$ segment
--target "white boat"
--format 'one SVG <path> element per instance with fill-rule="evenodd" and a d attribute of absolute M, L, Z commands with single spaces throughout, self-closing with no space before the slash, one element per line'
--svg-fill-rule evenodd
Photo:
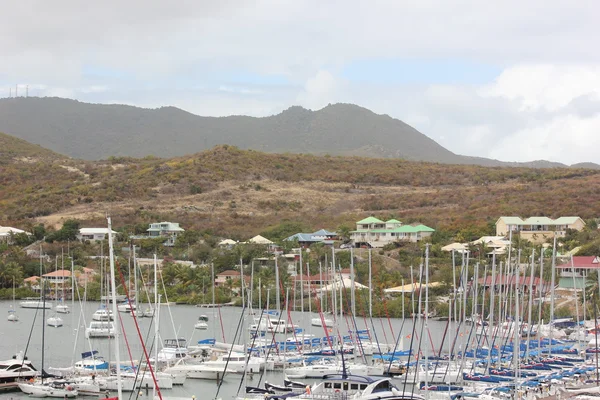
<path fill-rule="evenodd" d="M 194 326 L 195 329 L 205 330 L 208 329 L 208 324 L 205 322 L 200 320 L 196 322 Z"/>
<path fill-rule="evenodd" d="M 121 390 L 126 391 L 133 391 L 147 387 L 151 389 L 154 387 L 154 381 L 149 371 L 145 373 L 140 372 L 138 375 L 134 372 L 121 373 Z M 101 390 L 118 391 L 119 383 L 116 376 L 110 376 L 105 378 L 95 378 L 98 380 Z M 158 386 L 161 389 L 172 389 L 173 385 L 173 378 L 171 374 L 160 372 L 155 372 L 155 376 L 157 380 Z"/>
<path fill-rule="evenodd" d="M 47 325 L 53 327 L 59 327 L 63 326 L 63 319 L 56 315 L 53 315 L 47 319 Z"/>
<path fill-rule="evenodd" d="M 111 310 L 107 310 L 106 308 L 101 308 L 97 310 L 96 310 L 92 316 L 93 321 L 105 321 L 114 320 L 113 314 Z"/>
<path fill-rule="evenodd" d="M 70 313 L 70 311 L 69 306 L 63 303 L 61 303 L 57 305 L 56 304 L 55 311 L 58 313 Z"/>
<path fill-rule="evenodd" d="M 219 380 L 223 378 L 225 374 L 233 373 L 237 372 L 235 370 L 216 367 L 208 365 L 202 362 L 193 362 L 197 359 L 189 358 L 179 359 L 175 365 L 166 368 L 163 372 L 172 374 L 179 373 L 185 373 L 188 378 L 195 379 Z"/>
<path fill-rule="evenodd" d="M 16 311 L 11 309 L 8 312 L 7 320 L 11 322 L 15 322 L 19 320 L 18 316 L 16 313 Z"/>
<path fill-rule="evenodd" d="M 152 318 L 154 315 L 154 309 L 150 308 L 148 308 L 143 312 L 143 316 L 147 318 Z"/>
<path fill-rule="evenodd" d="M 115 327 L 113 322 L 109 321 L 91 321 L 89 327 L 86 328 L 85 333 L 85 338 L 111 338 L 115 336 Z"/>
<path fill-rule="evenodd" d="M 135 303 L 132 302 L 131 304 L 127 301 L 125 301 L 125 302 L 118 305 L 117 308 L 118 311 L 124 313 L 129 313 L 133 310 L 136 310 L 137 307 Z"/>
<path fill-rule="evenodd" d="M 19 304 L 21 308 L 41 309 L 45 308 L 46 309 L 51 309 L 52 307 L 52 303 L 50 302 L 44 302 L 43 300 L 37 299 L 27 299 L 25 300 L 20 302 Z"/>
<path fill-rule="evenodd" d="M 180 359 L 187 357 L 188 353 L 187 343 L 185 339 L 179 338 L 181 339 L 165 339 L 163 344 L 163 348 L 158 352 L 157 357 L 158 362 L 162 364 L 174 364 Z M 155 362 L 152 359 L 151 362 Z"/>
<path fill-rule="evenodd" d="M 17 388 L 17 380 L 30 379 L 37 377 L 39 373 L 33 366 L 31 362 L 24 357 L 22 351 L 11 359 L 3 361 L 0 361 L 0 388 L 3 389 Z"/>
<path fill-rule="evenodd" d="M 311 325 L 313 326 L 322 327 L 320 326 L 329 327 L 333 327 L 334 323 L 333 324 L 333 320 L 325 318 L 323 320 L 320 318 L 312 318 L 311 321 Z"/>
<path fill-rule="evenodd" d="M 254 357 L 249 357 L 242 353 L 232 353 L 229 355 L 223 355 L 214 360 L 209 360 L 204 362 L 205 366 L 212 368 L 223 370 L 226 367 L 238 373 L 242 373 L 246 372 L 253 373 L 257 373 L 265 367 L 266 361 L 264 358 Z"/>
<path fill-rule="evenodd" d="M 51 381 L 46 383 L 38 382 L 33 382 L 19 383 L 18 385 L 20 390 L 25 393 L 30 395 L 32 397 L 43 397 L 68 398 L 72 398 L 77 397 L 78 393 L 72 386 L 64 381 Z"/>

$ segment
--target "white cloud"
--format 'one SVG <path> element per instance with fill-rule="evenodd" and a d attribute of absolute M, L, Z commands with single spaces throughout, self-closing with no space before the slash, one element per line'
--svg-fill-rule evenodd
<path fill-rule="evenodd" d="M 57 95 L 95 102 L 117 102 L 151 107 L 174 105 L 202 115 L 246 114 L 256 116 L 274 114 L 296 103 L 315 110 L 333 102 L 352 102 L 405 121 L 456 153 L 518 161 L 540 158 L 570 162 L 594 160 L 600 100 L 600 53 L 594 51 L 600 27 L 596 20 L 600 12 L 600 2 L 582 1 L 575 6 L 568 0 L 511 0 L 490 2 L 427 0 L 375 0 L 367 4 L 359 0 L 308 1 L 278 0 L 228 0 L 167 3 L 159 0 L 105 1 L 99 2 L 24 0 L 3 5 L 4 22 L 0 26 L 0 95 L 8 95 L 8 87 L 29 82 L 31 95 Z M 373 61 L 371 74 L 378 74 L 376 60 L 404 59 L 416 62 L 442 60 L 489 65 L 502 72 L 493 81 L 485 84 L 376 84 L 354 81 L 340 73 L 348 64 L 364 60 Z M 260 77 L 286 77 L 282 83 L 264 84 Z M 255 80 L 234 76 L 239 73 L 259 77 Z"/>

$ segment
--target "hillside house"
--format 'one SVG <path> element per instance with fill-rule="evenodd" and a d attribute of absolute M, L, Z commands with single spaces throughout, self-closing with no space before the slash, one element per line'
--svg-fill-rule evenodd
<path fill-rule="evenodd" d="M 595 271 L 600 272 L 600 257 L 596 256 L 573 256 L 565 262 L 555 266 L 558 273 L 559 280 L 558 285 L 562 288 L 574 288 L 581 289 L 585 287 L 587 278 L 590 272 Z"/>
<path fill-rule="evenodd" d="M 501 216 L 496 223 L 496 236 L 508 236 L 511 231 L 515 234 L 519 234 L 521 238 L 539 244 L 555 237 L 564 237 L 568 229 L 580 231 L 585 227 L 585 222 L 578 216 L 561 217 L 554 219 L 546 217 L 530 217 L 524 220 L 519 217 L 513 217 Z"/>
<path fill-rule="evenodd" d="M 31 235 L 31 234 L 23 230 L 16 228 L 4 226 L 0 226 L 0 241 L 6 242 L 6 243 L 10 244 L 12 243 L 11 239 L 13 235 L 23 233 L 27 235 Z"/>
<path fill-rule="evenodd" d="M 179 226 L 179 223 L 170 222 L 151 223 L 148 229 L 147 228 L 148 235 L 134 235 L 129 237 L 132 239 L 143 239 L 164 238 L 165 240 L 163 243 L 164 246 L 174 246 L 177 236 L 185 230 Z"/>
<path fill-rule="evenodd" d="M 300 246 L 304 248 L 308 247 L 314 243 L 322 243 L 326 245 L 332 245 L 337 237 L 337 233 L 328 231 L 324 229 L 311 233 L 297 233 L 283 240 L 286 241 L 293 241 L 297 240 Z"/>
<path fill-rule="evenodd" d="M 435 230 L 422 224 L 416 225 L 404 225 L 399 221 L 395 219 L 384 221 L 374 217 L 368 217 L 356 223 L 357 227 L 356 230 L 351 232 L 351 239 L 355 246 L 366 246 L 374 248 L 380 248 L 390 243 L 401 241 L 417 242 L 432 235 Z"/>
<path fill-rule="evenodd" d="M 108 239 L 108 235 L 109 231 L 108 228 L 81 228 L 76 236 L 78 240 L 83 241 L 88 241 L 93 242 L 100 241 Z M 118 233 L 111 230 L 111 235 L 115 235 Z"/>

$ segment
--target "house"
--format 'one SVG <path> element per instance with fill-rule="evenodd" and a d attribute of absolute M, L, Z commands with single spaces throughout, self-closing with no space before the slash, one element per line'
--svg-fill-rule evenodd
<path fill-rule="evenodd" d="M 509 236 L 510 232 L 519 234 L 521 238 L 539 244 L 555 237 L 564 237 L 568 229 L 580 231 L 585 227 L 585 222 L 581 218 L 576 216 L 560 217 L 556 219 L 545 217 L 534 216 L 523 220 L 519 217 L 512 217 L 502 216 L 496 222 L 496 236 Z"/>
<path fill-rule="evenodd" d="M 48 283 L 52 285 L 56 285 L 66 283 L 70 280 L 71 276 L 71 272 L 68 270 L 57 270 L 52 272 L 42 275 L 42 279 Z"/>
<path fill-rule="evenodd" d="M 600 257 L 596 256 L 572 256 L 568 261 L 556 266 L 556 269 L 559 274 L 559 280 L 558 285 L 562 288 L 574 288 L 581 289 L 585 287 L 587 277 L 591 271 L 600 271 Z"/>
<path fill-rule="evenodd" d="M 40 277 L 38 276 L 31 276 L 31 277 L 24 279 L 24 285 L 29 286 L 32 290 L 36 292 L 40 291 L 41 287 L 40 286 Z"/>
<path fill-rule="evenodd" d="M 88 241 L 92 242 L 101 241 L 107 239 L 109 231 L 108 228 L 81 228 L 76 236 L 78 240 L 83 241 Z M 111 230 L 111 235 L 115 235 L 118 233 Z"/>
<path fill-rule="evenodd" d="M 97 273 L 94 269 L 85 267 L 83 267 L 81 271 L 76 271 L 75 274 L 77 281 L 78 285 L 84 287 L 86 287 L 87 283 L 88 283 L 92 282 Z"/>
<path fill-rule="evenodd" d="M 501 292 L 504 288 L 517 286 L 523 288 L 524 292 L 528 292 L 530 285 L 533 293 L 545 293 L 551 289 L 551 283 L 543 280 L 538 277 L 534 277 L 532 281 L 530 276 L 521 276 L 517 279 L 514 275 L 506 275 L 496 275 L 495 277 L 489 276 L 479 279 L 479 285 L 488 291 L 493 285 L 496 289 L 496 292 Z"/>
<path fill-rule="evenodd" d="M 357 229 L 351 232 L 351 238 L 355 246 L 367 246 L 375 248 L 380 248 L 390 243 L 402 241 L 417 242 L 432 235 L 435 230 L 422 224 L 414 225 L 403 225 L 400 221 L 393 219 L 384 222 L 374 217 L 368 217 L 356 223 Z"/>
<path fill-rule="evenodd" d="M 221 286 L 225 285 L 228 281 L 235 280 L 240 280 L 241 278 L 241 274 L 239 271 L 231 270 L 226 270 L 216 275 L 215 280 L 215 286 Z"/>
<path fill-rule="evenodd" d="M 446 252 L 450 252 L 454 251 L 458 253 L 464 253 L 468 250 L 468 246 L 462 243 L 455 242 L 441 248 L 441 250 Z"/>
<path fill-rule="evenodd" d="M 322 243 L 328 245 L 332 245 L 334 241 L 337 237 L 337 233 L 328 231 L 324 229 L 311 233 L 297 233 L 283 240 L 286 241 L 293 241 L 297 240 L 300 246 L 304 248 L 308 247 L 314 243 Z"/>
<path fill-rule="evenodd" d="M 132 239 L 143 239 L 164 238 L 165 240 L 163 244 L 165 246 L 174 246 L 177 236 L 185 230 L 179 226 L 179 223 L 168 222 L 164 221 L 166 222 L 152 223 L 150 224 L 148 230 L 147 228 L 148 235 L 134 235 L 129 237 Z"/>
<path fill-rule="evenodd" d="M 7 242 L 5 243 L 10 243 L 13 235 L 21 233 L 25 233 L 27 235 L 31 235 L 31 234 L 23 230 L 16 228 L 10 227 L 0 226 L 0 240 Z"/>

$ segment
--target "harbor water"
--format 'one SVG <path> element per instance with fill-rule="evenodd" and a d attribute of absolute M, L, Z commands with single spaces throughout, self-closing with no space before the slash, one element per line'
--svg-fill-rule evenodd
<path fill-rule="evenodd" d="M 247 316 L 240 332 L 236 335 L 242 311 L 241 307 L 202 308 L 189 305 L 162 305 L 160 309 L 159 340 L 185 338 L 191 346 L 196 344 L 198 340 L 212 338 L 223 342 L 250 343 L 247 325 L 252 322 L 252 316 Z M 58 314 L 63 320 L 64 326 L 56 328 L 45 326 L 44 355 L 44 369 L 68 367 L 81 359 L 81 353 L 96 350 L 108 361 L 114 362 L 114 339 L 85 339 L 85 327 L 89 325 L 92 315 L 100 306 L 99 302 L 74 303 L 67 302 L 71 309 L 69 314 Z M 338 316 L 339 334 L 345 335 L 356 326 L 360 330 L 368 328 L 374 341 L 376 336 L 380 343 L 398 344 L 398 350 L 407 350 L 412 343 L 412 348 L 438 352 L 448 322 L 429 320 L 427 329 L 422 331 L 420 322 L 413 333 L 413 320 L 368 318 L 353 319 L 345 316 L 340 320 Z M 42 329 L 46 319 L 53 315 L 56 302 L 52 301 L 52 310 L 42 310 L 20 308 L 18 300 L 14 306 L 20 319 L 15 323 L 5 320 L 13 301 L 0 301 L 0 314 L 4 318 L 0 324 L 0 361 L 8 359 L 20 352 L 24 352 L 38 370 L 42 368 Z M 243 377 L 235 374 L 227 375 L 219 388 L 214 380 L 187 379 L 183 386 L 176 386 L 171 390 L 164 390 L 162 395 L 204 399 L 217 398 L 230 399 L 244 392 L 244 385 L 262 386 L 265 381 L 276 384 L 283 384 L 283 371 L 267 371 L 266 373 Z M 139 334 L 131 314 L 119 313 L 120 318 L 116 318 L 115 322 L 126 334 L 120 339 L 120 355 L 122 364 L 130 364 L 130 360 L 140 360 L 144 358 L 141 342 L 145 343 L 151 358 L 154 353 L 154 327 L 151 318 L 137 318 Z M 311 326 L 311 319 L 318 316 L 314 313 L 290 311 L 292 322 L 316 337 L 324 337 L 326 332 L 322 327 Z M 207 315 L 209 328 L 205 330 L 194 329 L 194 325 L 200 315 Z M 0 399 L 20 399 L 29 397 L 19 392 L 0 393 Z M 446 334 L 442 352 L 446 352 L 457 334 Z M 144 392 L 131 394 L 131 398 L 151 398 L 151 389 L 148 395 Z M 282 341 L 294 334 L 276 334 L 276 341 Z M 330 335 L 338 335 L 338 329 L 328 331 Z M 470 328 L 464 327 L 463 331 L 467 335 Z M 304 381 L 308 384 L 315 383 L 313 379 Z M 130 393 L 125 393 L 123 398 L 130 398 Z M 258 310 L 254 317 L 260 316 Z"/>

